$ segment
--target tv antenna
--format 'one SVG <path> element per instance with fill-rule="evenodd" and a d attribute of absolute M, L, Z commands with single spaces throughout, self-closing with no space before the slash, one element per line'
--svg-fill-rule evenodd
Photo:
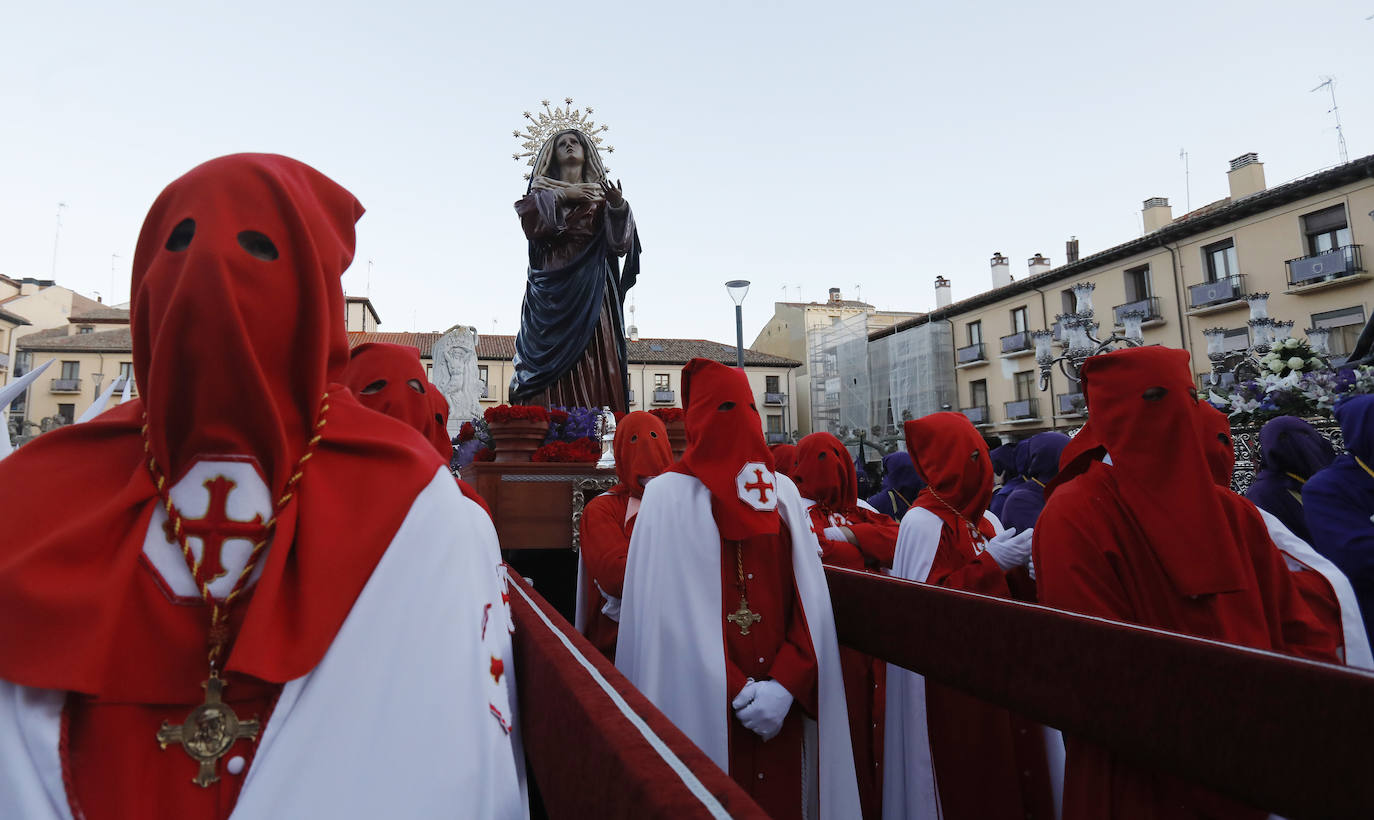
<path fill-rule="evenodd" d="M 1334 90 L 1335 78 L 1331 76 L 1323 76 L 1323 82 L 1311 89 L 1310 93 L 1316 92 L 1324 88 L 1329 89 L 1332 102 L 1332 106 L 1328 113 L 1333 113 L 1335 120 L 1335 126 L 1341 163 L 1344 164 L 1348 162 L 1348 151 L 1344 137 Z"/>
<path fill-rule="evenodd" d="M 370 280 L 373 267 L 373 260 L 369 259 L 367 262 L 367 277 L 365 287 L 365 296 L 370 299 Z"/>
<path fill-rule="evenodd" d="M 1185 166 L 1185 213 L 1191 213 L 1190 179 L 1189 164 L 1189 156 L 1185 148 L 1180 148 L 1179 155 Z"/>
<path fill-rule="evenodd" d="M 60 242 L 60 231 L 62 224 L 61 220 L 62 212 L 67 206 L 64 202 L 57 203 L 56 224 L 52 262 L 52 279 L 56 281 L 57 259 L 59 240 Z"/>

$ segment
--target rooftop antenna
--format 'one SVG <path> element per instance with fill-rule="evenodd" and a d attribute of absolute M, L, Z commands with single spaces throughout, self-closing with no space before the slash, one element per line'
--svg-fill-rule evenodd
<path fill-rule="evenodd" d="M 109 292 L 111 296 L 111 305 L 115 304 L 115 290 L 116 274 L 115 270 L 116 266 L 116 260 L 122 257 L 116 253 L 111 253 L 111 286 Z"/>
<path fill-rule="evenodd" d="M 373 259 L 368 260 L 367 276 L 365 288 L 365 296 L 370 299 L 370 281 L 373 265 Z"/>
<path fill-rule="evenodd" d="M 498 318 L 493 316 L 492 321 L 492 334 L 495 335 L 497 330 Z"/>
<path fill-rule="evenodd" d="M 60 238 L 61 219 L 62 211 L 68 206 L 63 202 L 57 203 L 56 221 L 56 225 L 53 254 L 52 259 L 52 279 L 56 281 L 57 260 L 58 246 Z"/>
<path fill-rule="evenodd" d="M 854 287 L 856 291 L 856 301 L 863 302 L 862 298 L 861 285 L 856 283 Z"/>
<path fill-rule="evenodd" d="M 1311 89 L 1309 93 L 1316 92 L 1323 88 L 1328 88 L 1332 99 L 1332 106 L 1327 113 L 1333 113 L 1335 120 L 1335 126 L 1341 163 L 1344 164 L 1348 162 L 1348 152 L 1346 142 L 1344 138 L 1334 89 L 1335 80 L 1334 76 L 1322 76 L 1323 82 Z"/>
<path fill-rule="evenodd" d="M 1190 183 L 1189 162 L 1189 156 L 1187 152 L 1184 148 L 1180 148 L 1179 156 L 1185 166 L 1185 197 L 1186 209 L 1185 213 L 1189 213 L 1192 211 L 1191 206 Z"/>

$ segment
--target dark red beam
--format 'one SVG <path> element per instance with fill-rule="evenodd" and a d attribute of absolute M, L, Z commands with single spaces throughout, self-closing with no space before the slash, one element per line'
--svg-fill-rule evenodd
<path fill-rule="evenodd" d="M 842 569 L 826 567 L 840 642 L 1110 749 L 1133 762 L 1184 777 L 1268 811 L 1294 818 L 1368 818 L 1374 815 L 1374 674 L 985 596 Z"/>

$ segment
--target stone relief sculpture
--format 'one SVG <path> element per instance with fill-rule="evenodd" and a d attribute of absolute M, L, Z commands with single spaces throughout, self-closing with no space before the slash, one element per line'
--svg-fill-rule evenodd
<path fill-rule="evenodd" d="M 462 423 L 478 417 L 482 414 L 480 402 L 483 387 L 479 375 L 476 350 L 477 330 L 474 326 L 456 325 L 449 329 L 436 341 L 432 350 L 432 364 L 431 381 L 447 399 L 449 407 L 448 433 L 452 436 L 457 434 Z"/>

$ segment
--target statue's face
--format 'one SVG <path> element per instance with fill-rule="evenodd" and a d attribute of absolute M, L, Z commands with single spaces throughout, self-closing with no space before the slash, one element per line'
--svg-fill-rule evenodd
<path fill-rule="evenodd" d="M 554 156 L 559 167 L 580 166 L 585 163 L 585 153 L 581 142 L 574 133 L 568 132 L 559 136 L 555 141 Z"/>

